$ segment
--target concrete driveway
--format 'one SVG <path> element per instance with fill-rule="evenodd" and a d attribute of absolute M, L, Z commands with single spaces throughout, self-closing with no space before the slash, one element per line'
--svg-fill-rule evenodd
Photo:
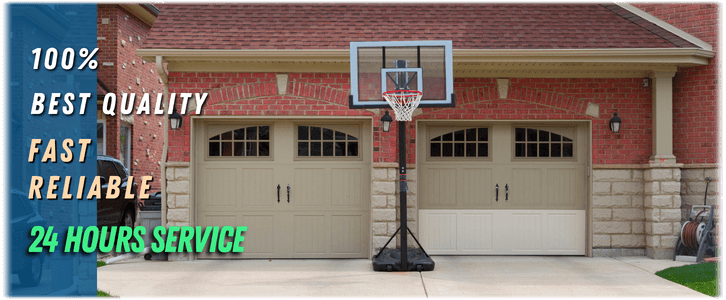
<path fill-rule="evenodd" d="M 430 297 L 473 296 L 649 296 L 692 297 L 707 296 L 654 275 L 656 271 L 683 263 L 639 257 L 608 258 L 565 257 L 463 256 L 435 256 L 436 271 L 389 273 L 372 271 L 371 261 L 366 259 L 286 260 L 202 260 L 183 262 L 160 262 L 135 259 L 104 266 L 98 269 L 98 289 L 116 296 L 355 296 L 377 297 L 382 296 Z"/>

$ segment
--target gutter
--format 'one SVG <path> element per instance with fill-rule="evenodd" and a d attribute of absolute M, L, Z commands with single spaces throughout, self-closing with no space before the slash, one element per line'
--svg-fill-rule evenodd
<path fill-rule="evenodd" d="M 152 4 L 139 4 L 155 16 L 158 16 L 160 11 L 159 8 Z"/>
<path fill-rule="evenodd" d="M 692 64 L 695 58 L 703 60 L 715 57 L 715 51 L 701 48 L 623 48 L 612 49 L 603 48 L 599 49 L 453 49 L 454 63 L 465 61 L 496 62 L 592 62 L 627 63 Z M 276 50 L 272 49 L 234 50 L 200 50 L 178 49 L 137 49 L 137 55 L 142 56 L 146 61 L 153 62 L 156 56 L 163 55 L 167 61 L 243 61 L 247 60 L 262 61 L 282 61 L 297 62 L 301 61 L 336 62 L 349 63 L 351 50 L 327 49 Z"/>
<path fill-rule="evenodd" d="M 168 111 L 166 108 L 166 103 L 168 103 L 169 99 L 168 75 L 164 69 L 163 64 L 163 56 L 156 56 L 156 65 L 157 71 L 163 82 L 163 99 L 164 97 L 163 105 L 164 109 L 163 132 L 164 139 L 163 144 L 161 164 L 161 192 L 161 223 L 163 226 L 167 226 L 167 209 L 166 166 L 168 154 Z"/>

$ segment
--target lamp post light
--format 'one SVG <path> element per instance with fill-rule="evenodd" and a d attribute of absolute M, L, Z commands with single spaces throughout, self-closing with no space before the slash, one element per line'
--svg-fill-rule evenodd
<path fill-rule="evenodd" d="M 618 116 L 618 113 L 614 113 L 614 116 L 610 119 L 609 124 L 610 128 L 613 133 L 619 133 L 620 129 L 621 120 Z"/>
<path fill-rule="evenodd" d="M 390 117 L 389 112 L 390 111 L 386 110 L 384 115 L 381 118 L 383 129 L 384 132 L 389 132 L 390 130 L 390 126 L 393 120 L 391 116 Z"/>
<path fill-rule="evenodd" d="M 172 130 L 176 130 L 180 128 L 182 124 L 182 116 L 176 112 L 175 108 L 171 116 L 169 116 L 170 126 Z"/>

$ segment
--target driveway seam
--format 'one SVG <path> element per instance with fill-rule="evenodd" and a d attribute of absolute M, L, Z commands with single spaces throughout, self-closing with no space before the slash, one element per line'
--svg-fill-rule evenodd
<path fill-rule="evenodd" d="M 644 271 L 650 274 L 655 274 L 648 270 L 633 264 L 627 262 L 619 259 L 615 257 L 611 257 L 611 259 L 618 261 L 625 264 L 633 267 Z"/>
<path fill-rule="evenodd" d="M 420 276 L 422 285 L 426 298 L 428 298 L 428 295 L 424 280 L 422 274 L 422 272 L 418 272 Z"/>

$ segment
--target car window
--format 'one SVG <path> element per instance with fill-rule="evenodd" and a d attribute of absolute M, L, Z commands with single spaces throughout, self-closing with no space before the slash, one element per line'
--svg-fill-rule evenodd
<path fill-rule="evenodd" d="M 100 160 L 98 165 L 99 171 L 99 175 L 102 176 L 106 177 L 107 180 L 110 180 L 110 176 L 119 176 L 118 172 L 117 171 L 111 162 L 107 161 Z"/>
<path fill-rule="evenodd" d="M 128 176 L 127 170 L 126 169 L 121 163 L 117 162 L 113 162 L 113 163 L 117 170 L 122 180 L 126 179 Z"/>

